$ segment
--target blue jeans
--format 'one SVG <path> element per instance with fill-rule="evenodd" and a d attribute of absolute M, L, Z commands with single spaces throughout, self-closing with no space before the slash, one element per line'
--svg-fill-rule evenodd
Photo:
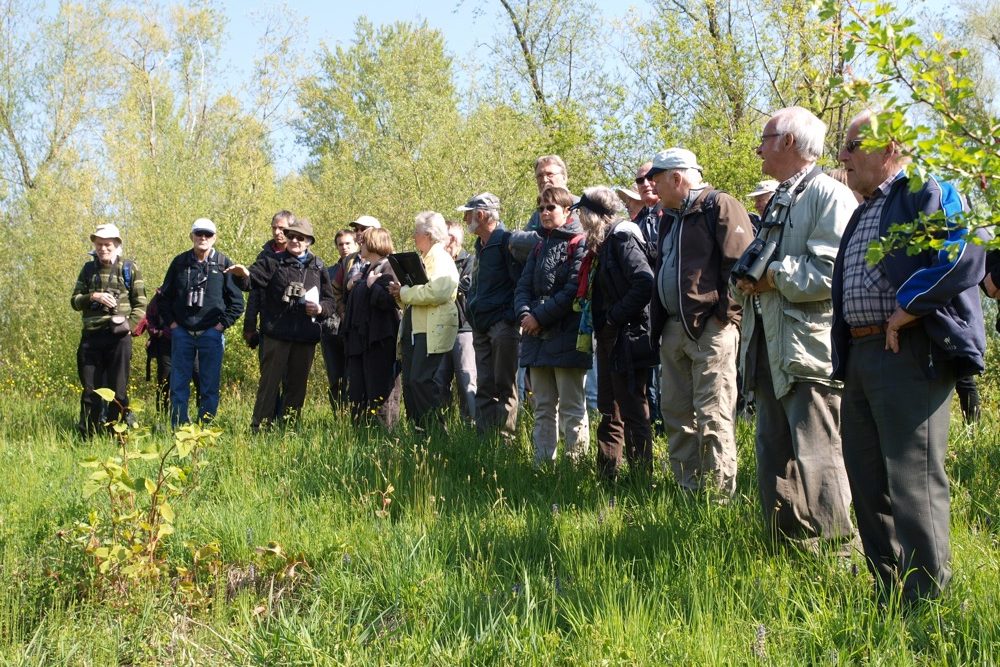
<path fill-rule="evenodd" d="M 170 381 L 171 411 L 171 423 L 175 426 L 189 422 L 188 405 L 196 355 L 199 366 L 199 380 L 200 392 L 198 410 L 198 421 L 208 421 L 217 414 L 220 397 L 220 388 L 221 370 L 224 347 L 224 334 L 213 327 L 201 332 L 190 332 L 179 326 L 171 330 L 171 349 L 172 363 Z"/>

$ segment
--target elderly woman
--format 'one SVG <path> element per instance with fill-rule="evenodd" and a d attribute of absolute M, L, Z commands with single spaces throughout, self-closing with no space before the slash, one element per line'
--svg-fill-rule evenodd
<path fill-rule="evenodd" d="M 284 251 L 272 256 L 261 255 L 249 269 L 242 265 L 232 265 L 227 271 L 242 279 L 238 285 L 245 291 L 260 288 L 263 296 L 260 304 L 261 332 L 261 373 L 250 429 L 255 433 L 266 427 L 273 416 L 278 392 L 284 378 L 282 418 L 294 418 L 300 413 L 305 398 L 308 377 L 321 333 L 320 321 L 333 312 L 334 300 L 331 282 L 325 264 L 308 250 L 315 242 L 312 225 L 307 219 L 295 219 L 284 231 L 286 246 Z"/>
<path fill-rule="evenodd" d="M 444 354 L 450 353 L 455 344 L 458 328 L 458 314 L 455 306 L 459 277 L 454 261 L 445 247 L 449 237 L 446 222 L 440 213 L 425 211 L 416 216 L 413 238 L 423 263 L 428 282 L 422 285 L 402 286 L 393 280 L 389 287 L 390 291 L 405 308 L 400 335 L 402 367 L 403 398 L 408 419 L 420 428 L 433 421 L 442 426 L 441 399 L 435 383 L 435 376 Z"/>
<path fill-rule="evenodd" d="M 515 293 L 515 312 L 522 330 L 520 365 L 529 369 L 534 398 L 535 422 L 533 433 L 536 464 L 555 460 L 560 430 L 565 443 L 567 456 L 576 461 L 589 450 L 589 429 L 583 380 L 591 364 L 591 355 L 576 349 L 580 317 L 573 307 L 578 285 L 578 275 L 586 249 L 580 223 L 570 217 L 570 208 L 574 201 L 572 194 L 563 187 L 548 187 L 539 195 L 540 239 L 529 254 Z"/>
<path fill-rule="evenodd" d="M 73 310 L 82 311 L 83 330 L 77 354 L 78 374 L 83 389 L 78 429 L 83 436 L 93 435 L 105 423 L 118 421 L 123 413 L 127 415 L 128 401 L 127 392 L 132 348 L 131 333 L 145 316 L 146 298 L 143 280 L 135 263 L 122 257 L 122 238 L 115 224 L 102 224 L 90 237 L 93 259 L 84 265 L 77 279 L 71 299 Z M 104 387 L 115 390 L 115 400 L 104 415 L 105 404 L 95 390 Z"/>
<path fill-rule="evenodd" d="M 652 439 L 649 408 L 646 396 L 649 368 L 657 363 L 657 353 L 650 337 L 650 303 L 653 287 L 653 275 L 645 251 L 645 238 L 637 224 L 626 219 L 615 193 L 604 186 L 586 189 L 574 208 L 587 235 L 588 256 L 584 261 L 578 294 L 587 306 L 583 307 L 583 330 L 593 330 L 596 343 L 598 402 L 601 419 L 597 434 L 598 445 L 597 468 L 602 479 L 614 482 L 617 478 L 624 453 L 633 472 L 651 473 Z"/>
<path fill-rule="evenodd" d="M 376 228 L 367 231 L 360 246 L 360 258 L 366 265 L 360 279 L 347 296 L 346 308 L 341 327 L 347 360 L 348 394 L 354 421 L 368 420 L 374 414 L 386 428 L 391 428 L 398 422 L 400 393 L 399 371 L 396 362 L 396 342 L 399 328 L 400 314 L 396 301 L 389 291 L 389 284 L 397 280 L 386 257 L 394 251 L 390 234 L 386 229 Z"/>

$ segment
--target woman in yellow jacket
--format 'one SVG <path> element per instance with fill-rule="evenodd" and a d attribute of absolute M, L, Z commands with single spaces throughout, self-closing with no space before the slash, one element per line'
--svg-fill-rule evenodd
<path fill-rule="evenodd" d="M 440 396 L 433 379 L 444 355 L 453 349 L 458 329 L 458 314 L 455 302 L 459 277 L 454 261 L 445 247 L 448 237 L 446 221 L 440 213 L 425 211 L 416 216 L 413 236 L 416 249 L 420 254 L 428 280 L 424 285 L 401 286 L 397 283 L 390 284 L 390 291 L 405 309 L 400 329 L 403 395 L 407 418 L 417 426 L 424 426 L 431 421 L 443 425 Z"/>

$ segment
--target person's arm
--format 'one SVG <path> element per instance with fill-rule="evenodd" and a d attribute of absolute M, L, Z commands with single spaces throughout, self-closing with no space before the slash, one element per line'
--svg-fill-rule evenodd
<path fill-rule="evenodd" d="M 605 243 L 612 243 L 611 252 L 617 253 L 619 264 L 624 270 L 628 290 L 622 298 L 608 308 L 606 318 L 612 326 L 620 326 L 633 321 L 640 317 L 653 296 L 653 277 L 646 254 L 641 249 L 634 235 L 629 230 L 621 230 L 608 237 Z"/>
<path fill-rule="evenodd" d="M 564 318 L 571 312 L 578 287 L 579 273 L 582 262 L 587 250 L 585 243 L 581 240 L 574 249 L 572 257 L 567 257 L 565 262 L 568 267 L 567 281 L 547 299 L 532 310 L 532 314 L 543 329 L 552 326 Z M 556 267 L 557 272 L 561 267 Z"/>
<path fill-rule="evenodd" d="M 141 272 L 137 264 L 132 262 L 132 281 L 128 296 L 131 310 L 129 317 L 130 326 L 134 330 L 137 328 L 140 322 L 145 316 L 145 312 L 147 300 L 144 283 Z"/>
<path fill-rule="evenodd" d="M 225 307 L 224 312 L 220 320 L 222 327 L 227 329 L 235 324 L 244 310 L 244 298 L 242 292 L 236 284 L 235 280 L 231 275 L 223 274 L 223 296 Z M 227 265 L 231 264 L 230 260 Z"/>
<path fill-rule="evenodd" d="M 429 281 L 423 285 L 409 286 L 401 286 L 400 291 L 400 300 L 402 304 L 407 305 L 428 306 L 439 305 L 455 300 L 459 279 L 457 270 L 453 260 L 442 250 L 435 258 L 431 270 L 434 276 L 428 275 Z"/>
<path fill-rule="evenodd" d="M 163 280 L 158 300 L 159 308 L 159 319 L 165 329 L 170 329 L 177 319 L 174 312 L 174 304 L 179 288 L 177 274 L 177 262 L 175 258 L 169 266 Z"/>
<path fill-rule="evenodd" d="M 85 279 L 87 274 L 86 263 L 78 275 L 71 298 L 71 307 L 77 311 L 81 311 L 87 308 L 92 300 L 92 294 L 90 288 Z"/>

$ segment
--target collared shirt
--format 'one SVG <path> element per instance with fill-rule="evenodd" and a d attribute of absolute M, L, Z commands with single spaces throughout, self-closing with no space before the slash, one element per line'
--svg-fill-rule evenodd
<path fill-rule="evenodd" d="M 881 262 L 873 266 L 868 265 L 865 257 L 869 245 L 880 238 L 879 233 L 882 211 L 891 185 L 902 176 L 902 171 L 887 179 L 860 206 L 862 211 L 855 230 L 844 251 L 843 278 L 843 312 L 845 321 L 849 326 L 856 327 L 884 324 L 897 308 L 896 289 L 889 281 Z"/>

